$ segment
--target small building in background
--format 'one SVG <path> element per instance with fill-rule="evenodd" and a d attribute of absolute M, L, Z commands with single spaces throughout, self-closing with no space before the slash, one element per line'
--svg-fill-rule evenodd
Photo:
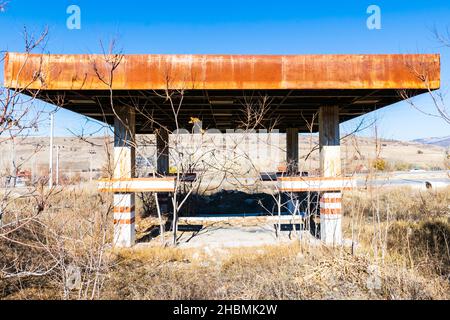
<path fill-rule="evenodd" d="M 4 182 L 4 187 L 7 188 L 13 188 L 17 187 L 17 188 L 30 186 L 32 177 L 31 171 L 27 170 L 23 171 L 19 171 L 15 176 L 13 175 L 9 175 L 5 177 Z"/>

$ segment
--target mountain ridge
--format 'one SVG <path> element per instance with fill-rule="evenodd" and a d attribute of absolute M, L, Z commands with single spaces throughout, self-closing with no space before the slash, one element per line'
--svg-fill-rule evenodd
<path fill-rule="evenodd" d="M 448 148 L 450 147 L 450 134 L 449 136 L 439 137 L 433 137 L 423 138 L 412 140 L 412 142 L 419 143 L 427 145 L 433 145 Z"/>

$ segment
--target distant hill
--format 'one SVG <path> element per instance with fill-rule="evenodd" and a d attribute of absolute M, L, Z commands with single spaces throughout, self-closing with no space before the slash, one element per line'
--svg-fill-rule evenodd
<path fill-rule="evenodd" d="M 442 147 L 449 148 L 450 146 L 450 136 L 445 136 L 447 137 L 434 137 L 418 139 L 414 140 L 413 142 L 430 145 L 434 145 Z"/>
<path fill-rule="evenodd" d="M 429 170 L 436 168 L 446 169 L 447 158 L 446 149 L 450 147 L 450 136 L 443 138 L 433 138 L 410 141 L 382 140 L 377 144 L 374 138 L 368 137 L 349 137 L 343 140 L 341 152 L 343 162 L 351 173 L 356 168 L 368 167 L 371 162 L 377 157 L 384 159 L 391 167 L 399 171 L 414 168 Z M 94 172 L 94 180 L 111 162 L 107 161 L 113 146 L 111 137 L 99 137 L 87 138 L 88 142 L 75 137 L 54 137 L 54 145 L 59 147 L 60 173 L 69 177 L 79 176 L 87 180 L 90 176 L 90 167 Z M 11 167 L 12 159 L 24 170 L 34 171 L 41 175 L 46 174 L 48 170 L 49 154 L 49 137 L 23 137 L 15 140 L 16 145 L 13 150 L 10 141 L 0 142 L 0 175 Z M 286 136 L 268 140 L 252 135 L 243 146 L 249 145 L 249 156 L 253 157 L 253 164 L 264 170 L 271 172 L 277 170 L 285 161 Z M 310 136 L 301 136 L 299 140 L 299 151 L 302 168 L 314 170 L 320 168 L 320 160 L 319 151 L 315 146 L 318 142 L 318 135 Z M 137 159 L 142 167 L 154 162 L 156 149 L 154 136 L 144 136 L 138 135 L 138 143 L 141 147 Z M 204 150 L 224 150 L 222 146 L 217 144 L 221 141 L 229 144 L 229 140 L 214 140 L 205 136 L 201 153 L 210 154 Z M 228 153 L 215 151 L 212 161 L 219 161 L 223 155 L 230 159 Z M 242 143 L 242 137 L 235 136 L 230 138 L 231 143 Z M 191 146 L 192 138 L 186 135 L 186 146 Z M 249 166 L 249 161 L 242 161 L 240 166 Z M 105 145 L 109 148 L 107 153 Z M 56 166 L 56 153 L 54 155 Z"/>

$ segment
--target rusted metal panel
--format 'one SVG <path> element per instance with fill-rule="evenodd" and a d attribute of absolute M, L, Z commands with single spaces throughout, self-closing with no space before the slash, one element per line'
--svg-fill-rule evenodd
<path fill-rule="evenodd" d="M 222 89 L 226 90 L 281 89 L 438 89 L 440 85 L 440 56 L 436 54 L 395 54 L 391 55 L 213 55 L 124 55 L 114 74 L 112 89 L 134 90 L 159 89 L 203 89 L 208 90 Z M 110 76 L 111 65 L 106 62 L 104 55 L 48 55 L 13 53 L 7 53 L 4 68 L 5 85 L 10 88 L 19 88 L 57 90 L 103 90 L 110 87 L 101 80 L 111 83 Z M 424 75 L 429 79 L 425 83 L 418 75 Z"/>

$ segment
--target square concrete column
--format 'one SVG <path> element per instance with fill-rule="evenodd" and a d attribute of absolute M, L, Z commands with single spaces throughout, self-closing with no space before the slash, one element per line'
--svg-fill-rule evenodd
<path fill-rule="evenodd" d="M 156 137 L 157 151 L 157 173 L 162 176 L 168 176 L 170 168 L 169 163 L 169 132 L 164 129 L 160 129 L 155 132 Z M 160 210 L 162 214 L 167 214 L 169 207 L 169 193 L 158 193 L 158 199 Z"/>
<path fill-rule="evenodd" d="M 324 177 L 337 177 L 341 175 L 340 137 L 339 120 L 339 107 L 335 106 L 325 106 L 320 108 L 319 115 L 319 135 L 320 157 L 320 166 L 321 172 Z"/>
<path fill-rule="evenodd" d="M 120 180 L 134 178 L 135 176 L 135 112 L 133 108 L 127 107 L 115 107 L 115 111 L 117 115 L 114 121 L 114 179 Z M 114 236 L 113 245 L 119 247 L 132 247 L 135 243 L 135 193 L 114 193 Z"/>
<path fill-rule="evenodd" d="M 321 175 L 328 178 L 341 177 L 341 163 L 340 142 L 339 119 L 339 106 L 322 106 L 319 112 L 319 135 L 320 157 L 320 163 Z M 320 219 L 321 223 L 320 228 L 321 239 L 328 245 L 340 245 L 342 242 L 342 230 L 341 223 L 342 219 L 341 204 L 341 192 L 326 192 L 321 194 L 320 205 Z"/>
<path fill-rule="evenodd" d="M 286 156 L 287 166 L 287 171 L 288 175 L 295 175 L 298 173 L 299 155 L 299 147 L 298 149 L 299 141 L 299 128 L 288 128 L 286 132 L 286 148 L 287 152 Z"/>

